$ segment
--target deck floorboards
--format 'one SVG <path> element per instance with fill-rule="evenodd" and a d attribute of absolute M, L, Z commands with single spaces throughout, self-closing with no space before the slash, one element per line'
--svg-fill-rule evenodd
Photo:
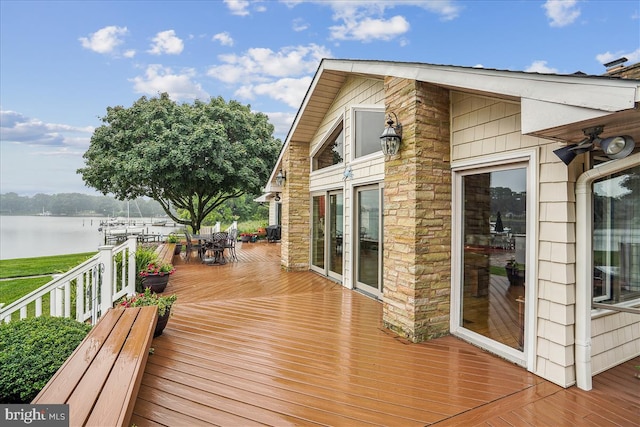
<path fill-rule="evenodd" d="M 455 425 L 519 426 L 594 425 L 637 425 L 640 418 L 640 381 L 634 377 L 633 366 L 640 364 L 640 357 L 594 378 L 594 391 L 584 392 L 575 388 L 564 389 L 452 336 L 417 344 L 410 343 L 382 327 L 382 308 L 380 303 L 311 272 L 283 272 L 279 263 L 279 244 L 257 243 L 238 245 L 239 262 L 222 265 L 201 265 L 194 256 L 188 264 L 176 258 L 177 269 L 165 292 L 179 295 L 173 315 L 163 335 L 153 340 L 154 352 L 148 360 L 131 422 L 138 426 L 194 426 L 201 425 L 240 426 L 264 425 L 341 426 L 380 425 L 396 426 Z"/>

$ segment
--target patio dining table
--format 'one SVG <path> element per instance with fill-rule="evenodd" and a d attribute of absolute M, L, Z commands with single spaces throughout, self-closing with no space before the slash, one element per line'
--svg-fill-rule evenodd
<path fill-rule="evenodd" d="M 226 238 L 222 240 L 215 240 L 215 235 L 219 233 L 214 233 L 212 234 L 197 234 L 192 236 L 193 240 L 198 240 L 202 246 L 202 262 L 209 265 L 219 264 L 220 265 L 226 264 L 226 259 L 224 255 L 225 244 Z M 213 251 L 213 257 L 207 257 L 208 251 Z"/>

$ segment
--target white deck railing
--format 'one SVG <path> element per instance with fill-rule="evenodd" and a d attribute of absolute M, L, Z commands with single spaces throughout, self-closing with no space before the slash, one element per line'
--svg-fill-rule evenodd
<path fill-rule="evenodd" d="M 14 313 L 19 312 L 20 320 L 28 317 L 29 308 L 33 306 L 33 315 L 37 317 L 42 315 L 43 307 L 43 300 L 48 294 L 50 315 L 58 317 L 72 317 L 81 322 L 90 320 L 94 325 L 102 314 L 112 307 L 114 302 L 126 295 L 131 295 L 135 293 L 136 265 L 135 267 L 136 236 L 130 236 L 127 241 L 116 247 L 111 245 L 101 246 L 98 253 L 94 256 L 66 273 L 56 276 L 53 280 L 16 301 L 0 309 L 0 322 L 9 322 L 15 318 Z"/>

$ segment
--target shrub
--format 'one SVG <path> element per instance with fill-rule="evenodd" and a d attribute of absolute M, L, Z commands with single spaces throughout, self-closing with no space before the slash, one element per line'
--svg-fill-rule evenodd
<path fill-rule="evenodd" d="M 0 325 L 0 373 L 0 403 L 30 403 L 79 344 L 92 327 L 69 318 L 48 317 L 36 317 Z"/>

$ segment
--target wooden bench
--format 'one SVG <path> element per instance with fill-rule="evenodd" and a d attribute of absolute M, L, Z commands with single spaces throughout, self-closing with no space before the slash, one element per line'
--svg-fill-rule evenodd
<path fill-rule="evenodd" d="M 158 317 L 156 305 L 143 307 L 110 309 L 100 320 L 35 398 L 32 403 L 37 404 L 69 404 L 69 425 L 106 426 L 130 426 L 130 420 L 142 379 Z"/>
<path fill-rule="evenodd" d="M 164 263 L 172 263 L 173 258 L 176 245 L 176 243 L 162 243 L 156 248 L 155 252 L 158 257 L 158 260 Z"/>

